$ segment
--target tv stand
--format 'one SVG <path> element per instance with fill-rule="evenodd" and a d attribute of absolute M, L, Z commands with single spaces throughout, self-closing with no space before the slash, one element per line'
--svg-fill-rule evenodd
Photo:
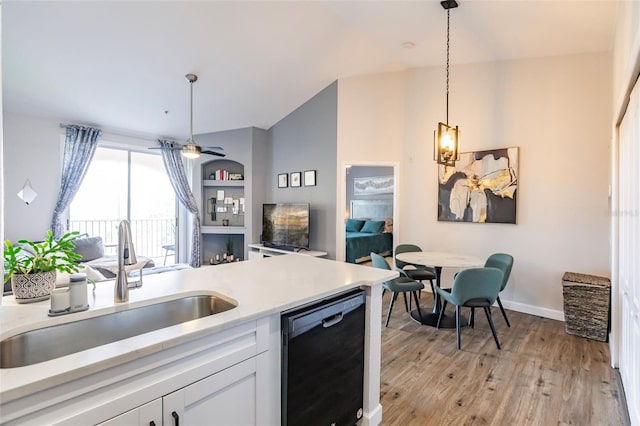
<path fill-rule="evenodd" d="M 311 256 L 316 257 L 322 257 L 327 255 L 327 252 L 321 251 L 293 248 L 289 249 L 285 249 L 273 247 L 269 247 L 262 244 L 249 244 L 248 259 L 251 260 L 266 257 L 290 254 Z"/>

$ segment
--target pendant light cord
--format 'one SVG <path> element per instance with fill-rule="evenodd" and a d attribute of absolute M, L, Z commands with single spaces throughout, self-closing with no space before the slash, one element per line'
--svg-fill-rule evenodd
<path fill-rule="evenodd" d="M 446 124 L 448 127 L 448 117 L 449 95 L 449 61 L 450 39 L 450 11 L 451 10 L 447 9 L 447 41 L 446 48 L 447 46 L 446 53 Z"/>

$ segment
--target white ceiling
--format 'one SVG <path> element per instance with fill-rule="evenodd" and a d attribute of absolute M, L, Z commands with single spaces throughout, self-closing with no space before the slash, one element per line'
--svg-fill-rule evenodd
<path fill-rule="evenodd" d="M 42 1 L 4 0 L 2 11 L 3 97 L 4 111 L 77 123 L 94 124 L 114 132 L 185 139 L 189 131 L 189 87 L 183 75 L 192 71 L 200 77 L 194 85 L 194 130 L 196 134 L 251 126 L 269 128 L 336 79 L 363 74 L 443 64 L 445 59 L 446 13 L 437 1 L 200 1 L 103 1 Z M 509 1 L 459 0 L 460 7 L 451 11 L 451 63 L 465 63 L 612 50 L 617 1 Z M 411 50 L 402 46 L 407 40 L 416 44 Z"/>

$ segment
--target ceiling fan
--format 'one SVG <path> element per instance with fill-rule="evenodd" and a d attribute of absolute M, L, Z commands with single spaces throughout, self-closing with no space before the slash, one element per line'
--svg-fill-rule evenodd
<path fill-rule="evenodd" d="M 176 143 L 169 149 L 180 150 L 182 155 L 186 158 L 193 159 L 197 158 L 202 154 L 207 154 L 221 157 L 225 157 L 226 155 L 220 152 L 223 148 L 218 146 L 214 147 L 202 147 L 196 144 L 193 138 L 193 83 L 199 78 L 194 74 L 186 74 L 185 77 L 190 84 L 190 136 L 184 145 Z M 161 149 L 159 148 L 153 147 L 148 149 Z"/>

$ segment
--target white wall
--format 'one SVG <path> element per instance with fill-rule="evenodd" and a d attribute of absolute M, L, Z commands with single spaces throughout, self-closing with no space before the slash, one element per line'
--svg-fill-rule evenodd
<path fill-rule="evenodd" d="M 5 113 L 3 127 L 4 147 L 3 151 L 4 199 L 4 218 L 5 238 L 14 241 L 21 238 L 37 240 L 42 239 L 50 227 L 52 215 L 59 189 L 62 158 L 62 152 L 65 129 L 60 127 L 60 121 L 42 119 L 13 114 Z M 145 148 L 157 145 L 154 141 L 111 134 L 104 131 L 98 145 L 118 148 L 137 149 L 148 152 Z M 28 177 L 38 196 L 29 206 L 24 203 L 16 196 Z"/>
<path fill-rule="evenodd" d="M 507 307 L 562 320 L 563 307 L 561 276 L 566 271 L 609 275 L 609 231 L 608 201 L 611 104 L 611 54 L 603 53 L 538 59 L 452 66 L 449 121 L 460 126 L 462 133 L 462 150 L 469 151 L 514 146 L 520 146 L 519 191 L 517 225 L 437 222 L 437 166 L 432 159 L 433 129 L 445 116 L 444 71 L 442 67 L 417 69 L 404 72 L 346 79 L 339 82 L 339 152 L 359 153 L 362 159 L 376 160 L 381 154 L 400 159 L 399 208 L 399 242 L 413 242 L 428 250 L 456 251 L 485 257 L 495 252 L 509 252 L 516 258 L 511 280 L 501 298 Z M 450 280 L 452 271 L 448 271 L 443 282 Z M 373 126 L 365 132 L 356 126 Z"/>
<path fill-rule="evenodd" d="M 43 239 L 50 227 L 53 209 L 57 198 L 60 181 L 61 145 L 64 129 L 59 128 L 59 122 L 34 118 L 12 114 L 4 114 L 4 153 L 3 172 L 5 180 L 4 214 L 5 238 L 13 241 L 23 238 L 37 240 Z M 39 196 L 29 205 L 24 204 L 16 195 L 28 178 Z"/>
<path fill-rule="evenodd" d="M 405 90 L 406 80 L 404 71 L 361 76 L 338 81 L 336 183 L 337 204 L 336 215 L 336 259 L 345 260 L 345 236 L 344 227 L 345 213 L 348 208 L 346 201 L 346 166 L 351 165 L 396 167 L 405 156 L 403 148 L 405 127 Z M 403 189 L 401 176 L 395 171 L 395 180 L 394 209 Z M 394 230 L 400 230 L 400 224 L 394 221 Z"/>

